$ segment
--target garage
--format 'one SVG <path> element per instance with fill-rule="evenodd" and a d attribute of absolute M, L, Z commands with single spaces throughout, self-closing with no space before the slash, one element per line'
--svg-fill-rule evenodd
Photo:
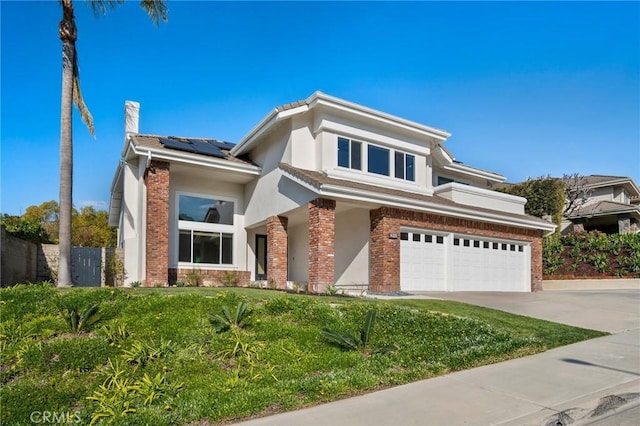
<path fill-rule="evenodd" d="M 400 234 L 400 274 L 401 290 L 406 291 L 530 291 L 530 246 L 527 242 L 494 239 L 449 233 L 442 233 L 426 230 L 407 230 Z"/>

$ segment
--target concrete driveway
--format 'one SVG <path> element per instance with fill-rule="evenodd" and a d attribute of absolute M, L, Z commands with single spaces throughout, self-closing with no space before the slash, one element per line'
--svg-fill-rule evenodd
<path fill-rule="evenodd" d="M 482 292 L 411 292 L 416 296 L 458 301 L 470 304 L 492 308 L 512 313 L 585 328 L 615 333 L 640 328 L 640 290 L 581 290 L 579 291 L 546 291 L 530 293 Z"/>

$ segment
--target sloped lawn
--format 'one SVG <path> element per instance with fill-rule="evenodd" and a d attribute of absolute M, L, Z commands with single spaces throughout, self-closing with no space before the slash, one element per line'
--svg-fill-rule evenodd
<path fill-rule="evenodd" d="M 433 300 L 382 301 L 283 294 L 269 290 L 192 288 L 174 289 L 74 289 L 61 292 L 47 285 L 30 285 L 0 290 L 1 424 L 25 425 L 40 421 L 45 413 L 84 424 L 113 422 L 124 425 L 226 423 L 246 417 L 266 415 L 358 394 L 485 364 L 544 351 L 549 348 L 603 335 L 604 334 L 459 303 Z M 357 342 L 358 349 L 348 350 L 320 336 L 323 328 Z M 370 312 L 375 310 L 375 323 L 364 346 L 360 333 Z M 228 322 L 229 329 L 216 332 L 208 316 L 219 314 L 217 324 Z M 248 317 L 236 318 L 236 308 L 243 302 L 248 302 Z M 98 303 L 98 314 L 82 316 L 86 308 Z M 75 311 L 82 323 L 69 321 Z M 66 318 L 59 313 L 61 307 L 66 308 Z"/>

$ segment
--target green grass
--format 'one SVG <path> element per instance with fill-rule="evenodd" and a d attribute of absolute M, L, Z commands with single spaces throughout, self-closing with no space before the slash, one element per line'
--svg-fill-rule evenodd
<path fill-rule="evenodd" d="M 30 414 L 35 411 L 68 412 L 78 416 L 83 424 L 92 421 L 128 425 L 183 424 L 205 420 L 213 424 L 293 409 L 542 351 L 604 334 L 455 302 L 436 300 L 401 300 L 383 301 L 336 297 L 295 295 L 269 290 L 224 288 L 112 289 L 84 289 L 58 290 L 45 285 L 31 285 L 0 290 L 1 310 L 0 325 L 0 423 L 14 425 L 31 424 Z M 59 297 L 71 299 L 86 307 L 98 302 L 106 320 L 84 333 L 72 334 L 57 310 Z M 366 350 L 347 351 L 322 338 L 320 332 L 325 327 L 339 333 L 359 333 L 370 310 L 376 310 L 375 326 Z M 225 305 L 233 311 L 241 301 L 247 301 L 251 312 L 241 326 L 217 334 L 207 318 L 220 313 Z"/>

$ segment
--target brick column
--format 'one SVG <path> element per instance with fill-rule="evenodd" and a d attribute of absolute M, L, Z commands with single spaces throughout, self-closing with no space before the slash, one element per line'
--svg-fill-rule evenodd
<path fill-rule="evenodd" d="M 278 289 L 286 289 L 286 285 L 288 276 L 288 237 L 287 232 L 288 218 L 280 216 L 272 216 L 267 219 L 266 225 L 267 229 L 267 279 L 270 284 L 273 280 Z"/>
<path fill-rule="evenodd" d="M 146 287 L 168 286 L 169 248 L 169 172 L 170 166 L 168 162 L 152 160 L 146 176 L 147 197 L 146 208 L 146 278 L 144 283 Z"/>
<path fill-rule="evenodd" d="M 531 244 L 531 291 L 542 291 L 543 289 L 542 285 L 543 277 L 543 269 L 542 260 L 543 256 L 542 251 L 542 246 L 543 232 L 539 230 L 539 235 L 533 238 Z"/>
<path fill-rule="evenodd" d="M 309 291 L 317 293 L 322 293 L 326 291 L 327 286 L 335 282 L 334 269 L 335 262 L 334 258 L 335 248 L 335 212 L 336 202 L 332 200 L 319 198 L 312 201 L 308 204 L 309 222 Z"/>
<path fill-rule="evenodd" d="M 387 293 L 400 291 L 400 230 L 399 221 L 387 216 L 385 208 L 370 211 L 370 233 L 369 256 L 369 290 L 373 292 L 378 292 Z M 399 237 L 394 239 L 389 238 L 392 233 Z"/>

